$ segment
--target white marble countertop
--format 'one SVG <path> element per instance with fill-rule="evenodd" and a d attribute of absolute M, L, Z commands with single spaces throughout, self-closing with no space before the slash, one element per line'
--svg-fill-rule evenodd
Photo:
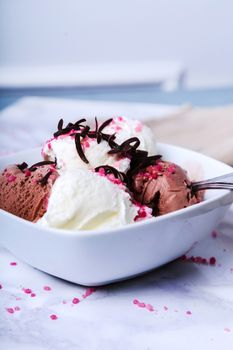
<path fill-rule="evenodd" d="M 145 275 L 123 282 L 93 289 L 87 288 L 64 281 L 41 272 L 25 264 L 0 246 L 0 348 L 10 350 L 68 349 L 97 350 L 134 349 L 138 350 L 163 349 L 220 349 L 229 350 L 233 347 L 233 207 L 221 225 L 193 248 L 187 256 L 207 258 L 208 263 L 213 256 L 213 265 L 194 262 L 180 259 Z M 45 109 L 37 107 L 32 99 L 33 109 L 29 108 L 29 101 L 25 101 L 18 105 L 11 107 L 0 115 L 10 121 L 10 115 L 19 116 L 29 116 L 32 109 L 46 116 Z M 2 144 L 9 145 L 8 138 L 1 140 Z M 38 138 L 36 142 L 40 142 L 41 133 Z"/>
<path fill-rule="evenodd" d="M 1 247 L 0 254 L 0 336 L 2 349 L 114 349 L 202 349 L 232 349 L 233 339 L 233 232 L 232 211 L 230 211 L 222 224 L 218 227 L 216 231 L 197 244 L 187 255 L 196 257 L 200 256 L 208 260 L 214 256 L 217 262 L 213 265 L 197 263 L 180 259 L 145 275 L 131 280 L 94 289 L 90 289 L 64 281 L 41 272 L 25 264 Z"/>

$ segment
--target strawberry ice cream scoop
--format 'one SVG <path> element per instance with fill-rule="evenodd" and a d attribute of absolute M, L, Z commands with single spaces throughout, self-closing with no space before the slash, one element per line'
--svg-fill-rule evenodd
<path fill-rule="evenodd" d="M 202 200 L 202 194 L 192 194 L 190 187 L 191 183 L 187 175 L 186 171 L 179 166 L 178 165 L 160 160 L 155 163 L 155 165 L 150 165 L 133 176 L 133 181 L 132 186 L 135 198 L 139 202 L 152 208 L 154 216 L 165 214 L 176 210 L 184 208 L 199 202 Z"/>
<path fill-rule="evenodd" d="M 52 164 L 48 164 L 36 167 L 36 166 L 28 168 L 26 163 L 19 165 L 10 165 L 4 170 L 0 176 L 0 208 L 27 220 L 35 222 L 45 214 L 49 197 L 53 185 L 58 176 L 58 174 Z"/>

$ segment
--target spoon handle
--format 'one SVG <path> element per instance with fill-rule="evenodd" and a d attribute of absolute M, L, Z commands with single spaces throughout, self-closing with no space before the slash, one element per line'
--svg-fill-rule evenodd
<path fill-rule="evenodd" d="M 194 182 L 193 185 L 198 185 L 210 183 L 217 182 L 224 180 L 224 184 L 225 183 L 227 184 L 227 182 L 225 182 L 228 179 L 231 179 L 231 183 L 233 180 L 233 173 L 229 173 L 227 174 L 215 177 L 210 179 Z"/>
<path fill-rule="evenodd" d="M 192 185 L 192 189 L 194 192 L 202 190 L 215 189 L 220 189 L 233 190 L 233 183 L 219 182 L 204 182 L 202 183 L 195 183 Z"/>

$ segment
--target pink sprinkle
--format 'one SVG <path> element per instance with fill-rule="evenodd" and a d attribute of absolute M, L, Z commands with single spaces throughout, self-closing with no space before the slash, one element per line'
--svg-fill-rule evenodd
<path fill-rule="evenodd" d="M 139 302 L 138 305 L 139 307 L 144 308 L 146 307 L 146 304 L 142 302 Z"/>
<path fill-rule="evenodd" d="M 9 313 L 13 314 L 14 313 L 14 309 L 12 308 L 6 308 L 6 311 Z"/>
<path fill-rule="evenodd" d="M 17 262 L 10 262 L 11 267 L 12 266 L 16 266 L 17 264 Z"/>
<path fill-rule="evenodd" d="M 14 298 L 18 301 L 19 300 L 23 300 L 21 299 L 23 298 L 19 297 Z"/>
<path fill-rule="evenodd" d="M 31 293 L 31 297 L 36 297 L 36 294 L 35 293 Z"/>
<path fill-rule="evenodd" d="M 134 299 L 133 302 L 135 305 L 139 304 L 139 301 L 136 299 Z"/>
<path fill-rule="evenodd" d="M 224 327 L 224 331 L 227 332 L 231 332 L 231 329 L 230 329 L 226 327 L 225 329 Z"/>
<path fill-rule="evenodd" d="M 95 288 L 91 288 L 87 289 L 85 293 L 81 296 L 84 298 L 85 298 L 89 296 L 95 292 L 96 291 Z"/>
<path fill-rule="evenodd" d="M 63 304 L 67 304 L 67 301 L 65 300 L 62 301 Z"/>
<path fill-rule="evenodd" d="M 147 304 L 146 307 L 150 312 L 153 312 L 154 310 L 153 306 L 151 304 Z"/>
<path fill-rule="evenodd" d="M 211 233 L 212 237 L 213 238 L 217 238 L 217 232 L 216 231 L 212 231 L 212 235 Z"/>
<path fill-rule="evenodd" d="M 216 258 L 215 257 L 211 257 L 209 261 L 210 266 L 211 265 L 215 265 L 216 263 Z"/>
<path fill-rule="evenodd" d="M 188 315 L 191 315 L 193 313 L 190 311 L 186 311 L 187 316 Z"/>
<path fill-rule="evenodd" d="M 3 287 L 0 283 L 0 289 L 4 288 Z"/>
<path fill-rule="evenodd" d="M 51 291 L 51 287 L 47 286 L 45 286 L 42 288 L 46 291 Z"/>
<path fill-rule="evenodd" d="M 51 148 L 51 143 L 49 141 L 48 145 L 48 149 L 51 150 L 52 146 Z"/>
<path fill-rule="evenodd" d="M 31 294 L 32 292 L 32 290 L 28 288 L 27 289 L 23 289 L 23 291 L 27 294 Z"/>
<path fill-rule="evenodd" d="M 27 169 L 24 173 L 26 177 L 27 177 L 31 176 L 31 172 L 28 170 Z"/>
<path fill-rule="evenodd" d="M 51 320 L 57 320 L 58 319 L 57 315 L 53 314 L 51 315 L 50 316 Z"/>
<path fill-rule="evenodd" d="M 12 175 L 11 175 L 7 177 L 7 181 L 10 182 L 14 182 L 16 180 L 16 176 Z"/>
<path fill-rule="evenodd" d="M 121 116 L 120 117 L 119 115 L 118 120 L 122 122 L 124 121 L 124 118 Z"/>
<path fill-rule="evenodd" d="M 105 176 L 105 169 L 103 168 L 99 168 L 98 173 L 100 174 L 98 175 Z"/>
<path fill-rule="evenodd" d="M 168 309 L 168 307 L 166 306 L 164 306 L 164 310 L 167 311 Z"/>
<path fill-rule="evenodd" d="M 73 298 L 72 302 L 73 304 L 77 304 L 81 301 L 77 298 Z"/>
<path fill-rule="evenodd" d="M 15 306 L 14 309 L 16 311 L 20 311 L 20 307 L 19 306 Z"/>
<path fill-rule="evenodd" d="M 140 122 L 138 122 L 135 128 L 135 132 L 141 132 L 143 128 L 143 124 Z"/>

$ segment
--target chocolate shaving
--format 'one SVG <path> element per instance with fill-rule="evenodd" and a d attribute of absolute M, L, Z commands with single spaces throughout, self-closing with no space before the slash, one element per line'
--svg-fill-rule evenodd
<path fill-rule="evenodd" d="M 89 162 L 86 157 L 83 151 L 81 143 L 81 136 L 80 134 L 76 134 L 75 137 L 75 143 L 76 149 L 80 157 L 83 161 L 84 162 L 88 164 Z"/>
<path fill-rule="evenodd" d="M 122 172 L 120 172 L 115 168 L 111 166 L 107 165 L 101 165 L 103 166 L 99 166 L 95 168 L 95 172 L 97 172 L 102 168 L 104 169 L 106 174 L 113 174 L 115 177 L 116 178 L 120 179 L 122 182 L 125 182 L 126 178 L 125 179 L 125 174 Z"/>
<path fill-rule="evenodd" d="M 58 130 L 62 130 L 63 126 L 63 119 L 60 119 L 58 123 L 58 128 L 57 126 Z"/>
<path fill-rule="evenodd" d="M 38 184 L 39 182 L 41 186 L 45 186 L 47 183 L 49 178 L 52 173 L 52 171 L 49 171 L 46 175 L 39 180 L 38 179 Z"/>
<path fill-rule="evenodd" d="M 19 168 L 17 169 L 20 169 L 23 173 L 23 169 L 24 171 L 28 166 L 29 165 L 25 162 L 24 162 L 20 164 L 15 165 Z"/>
<path fill-rule="evenodd" d="M 111 118 L 102 123 L 98 130 L 98 132 L 100 132 L 101 133 L 104 128 L 112 122 L 113 118 Z"/>
<path fill-rule="evenodd" d="M 56 137 L 69 133 L 72 130 L 79 130 L 83 127 L 84 127 L 81 123 L 85 122 L 87 120 L 83 118 L 74 123 L 69 122 L 65 128 L 63 128 L 63 121 L 61 118 L 58 124 L 58 131 L 53 134 L 55 138 Z"/>
<path fill-rule="evenodd" d="M 131 156 L 138 147 L 140 144 L 140 140 L 136 137 L 132 137 L 123 142 L 121 145 L 115 145 L 115 147 L 112 143 L 112 149 L 107 153 L 110 154 L 116 154 L 118 153 L 123 156 Z M 109 142 L 109 144 L 111 148 L 111 144 Z M 135 143 L 132 145 L 130 144 Z"/>
<path fill-rule="evenodd" d="M 56 160 L 54 161 L 43 161 L 36 163 L 29 167 L 31 168 L 27 169 L 32 172 L 36 170 L 37 168 L 38 167 L 46 165 L 52 164 L 56 165 Z"/>

